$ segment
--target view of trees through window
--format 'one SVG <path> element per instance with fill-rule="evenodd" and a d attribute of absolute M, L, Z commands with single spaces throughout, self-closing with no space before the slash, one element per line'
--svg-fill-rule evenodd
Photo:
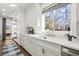
<path fill-rule="evenodd" d="M 71 7 L 69 3 L 68 5 L 66 5 L 62 7 L 60 7 L 51 11 L 47 11 L 49 12 L 43 14 L 45 18 L 45 30 L 49 30 L 62 31 L 70 31 L 70 15 L 71 11 L 70 7 Z"/>

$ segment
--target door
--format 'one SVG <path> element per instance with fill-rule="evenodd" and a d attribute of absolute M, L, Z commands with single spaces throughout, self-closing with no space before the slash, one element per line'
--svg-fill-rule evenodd
<path fill-rule="evenodd" d="M 5 40 L 6 38 L 6 18 L 3 18 L 2 27 L 2 39 Z"/>

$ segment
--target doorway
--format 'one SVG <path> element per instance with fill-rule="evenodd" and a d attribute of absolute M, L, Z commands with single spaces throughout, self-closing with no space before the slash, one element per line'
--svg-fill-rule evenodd
<path fill-rule="evenodd" d="M 3 18 L 2 25 L 2 40 L 5 40 L 6 38 L 6 18 Z"/>
<path fill-rule="evenodd" d="M 6 18 L 6 39 L 12 39 L 12 18 Z"/>
<path fill-rule="evenodd" d="M 3 18 L 2 27 L 2 39 L 4 40 L 8 39 L 12 39 L 11 35 L 12 31 L 12 19 L 10 18 Z"/>

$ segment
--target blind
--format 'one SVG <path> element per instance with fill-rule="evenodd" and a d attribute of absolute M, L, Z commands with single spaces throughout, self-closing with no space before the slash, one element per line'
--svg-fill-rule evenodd
<path fill-rule="evenodd" d="M 47 7 L 42 9 L 42 14 L 46 13 L 50 11 L 52 11 L 60 7 L 62 7 L 71 3 L 58 3 L 56 4 L 51 4 L 51 5 Z"/>

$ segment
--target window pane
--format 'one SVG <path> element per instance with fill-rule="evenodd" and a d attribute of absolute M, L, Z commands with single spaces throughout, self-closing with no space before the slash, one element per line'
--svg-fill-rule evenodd
<path fill-rule="evenodd" d="M 70 31 L 70 5 L 68 5 L 63 7 L 62 7 L 55 10 L 54 11 L 54 27 L 56 31 L 62 31 L 60 30 L 65 31 Z"/>
<path fill-rule="evenodd" d="M 45 14 L 45 30 L 52 30 L 53 28 L 53 12 L 51 11 Z"/>
<path fill-rule="evenodd" d="M 69 5 L 66 5 L 62 7 L 60 7 L 54 10 L 49 11 L 43 14 L 45 22 L 45 30 L 49 30 L 60 31 L 70 31 L 70 20 L 71 14 L 70 16 L 71 11 L 70 13 L 71 9 L 71 4 L 67 4 Z"/>

